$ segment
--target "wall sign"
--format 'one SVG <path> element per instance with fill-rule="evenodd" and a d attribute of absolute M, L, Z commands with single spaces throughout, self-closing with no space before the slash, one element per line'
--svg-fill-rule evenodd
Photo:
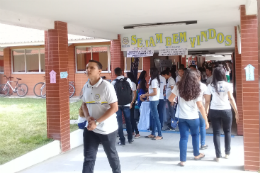
<path fill-rule="evenodd" d="M 49 74 L 50 74 L 50 83 L 56 83 L 56 73 L 53 69 Z"/>
<path fill-rule="evenodd" d="M 60 78 L 67 78 L 68 76 L 67 70 L 66 72 L 60 72 Z"/>
<path fill-rule="evenodd" d="M 183 55 L 188 55 L 188 49 L 186 48 L 182 48 L 179 46 L 175 46 L 175 48 L 163 49 L 159 50 L 159 56 L 168 56 Z"/>
<path fill-rule="evenodd" d="M 135 51 L 127 51 L 127 57 L 144 57 L 153 56 L 154 52 L 154 50 L 137 50 Z"/>
<path fill-rule="evenodd" d="M 254 81 L 255 80 L 254 77 L 254 71 L 255 67 L 250 64 L 249 64 L 243 69 L 245 69 L 246 75 L 246 81 Z"/>
<path fill-rule="evenodd" d="M 224 48 L 228 47 L 235 48 L 235 40 L 234 42 L 235 36 L 235 32 L 233 27 L 225 27 L 221 28 L 206 28 L 198 30 L 188 30 L 170 31 L 166 31 L 150 33 L 144 33 L 122 34 L 121 37 L 121 51 L 140 50 L 146 48 L 152 50 L 156 50 L 169 49 L 174 48 L 174 46 L 186 47 L 188 49 L 216 48 Z"/>

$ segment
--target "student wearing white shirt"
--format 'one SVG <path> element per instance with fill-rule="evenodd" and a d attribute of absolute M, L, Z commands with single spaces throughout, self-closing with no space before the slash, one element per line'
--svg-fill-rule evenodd
<path fill-rule="evenodd" d="M 219 160 L 222 156 L 220 146 L 220 138 L 221 130 L 220 132 L 221 124 L 223 124 L 223 129 L 225 136 L 225 157 L 228 158 L 230 154 L 231 132 L 232 120 L 232 116 L 231 105 L 235 112 L 236 121 L 237 123 L 239 122 L 239 118 L 236 104 L 232 94 L 233 89 L 232 88 L 230 84 L 225 81 L 227 81 L 224 68 L 222 67 L 216 67 L 213 73 L 213 80 L 212 84 L 208 85 L 207 91 L 205 92 L 206 96 L 206 102 L 205 107 L 207 115 L 210 111 L 210 113 L 209 115 L 211 120 L 213 129 L 213 136 L 216 155 L 215 161 L 219 162 Z M 212 94 L 212 100 L 210 104 L 211 96 Z M 209 103 L 210 105 L 210 110 L 209 109 Z"/>
<path fill-rule="evenodd" d="M 166 113 L 165 108 L 164 92 L 166 84 L 166 79 L 162 76 L 161 75 L 159 76 L 160 80 L 160 96 L 158 108 L 159 117 L 162 128 L 163 126 L 163 121 L 165 113 Z"/>
<path fill-rule="evenodd" d="M 101 142 L 108 159 L 113 172 L 114 173 L 121 173 L 120 163 L 118 155 L 116 149 L 115 144 L 116 142 L 118 125 L 117 124 L 116 113 L 118 109 L 117 99 L 115 90 L 113 86 L 107 81 L 103 80 L 100 76 L 102 69 L 102 65 L 99 61 L 90 60 L 86 67 L 86 72 L 90 80 L 85 84 L 83 88 L 82 107 L 83 112 L 88 122 L 88 126 L 84 130 L 84 160 L 83 169 L 82 173 L 94 173 L 94 167 L 99 145 Z"/>
<path fill-rule="evenodd" d="M 168 99 L 171 103 L 177 95 L 178 97 L 179 118 L 179 122 L 178 124 L 180 132 L 180 140 L 179 144 L 180 150 L 180 161 L 179 166 L 184 166 L 186 161 L 187 146 L 189 135 L 191 132 L 193 149 L 194 159 L 199 160 L 206 156 L 199 152 L 199 126 L 200 122 L 197 108 L 199 109 L 206 123 L 206 130 L 209 126 L 205 110 L 201 100 L 200 91 L 201 93 L 200 84 L 197 72 L 193 70 L 187 69 L 185 71 L 181 81 L 177 83 Z"/>
<path fill-rule="evenodd" d="M 172 129 L 171 124 L 171 119 L 174 119 L 175 117 L 174 105 L 173 101 L 172 104 L 168 99 L 168 98 L 171 94 L 171 92 L 173 89 L 175 85 L 175 81 L 170 74 L 170 72 L 166 70 L 162 72 L 162 76 L 167 80 L 168 78 L 168 82 L 166 86 L 166 97 L 168 105 L 168 108 L 169 112 L 167 113 L 168 117 L 167 115 L 167 120 L 166 125 L 167 123 L 168 128 Z M 174 128 L 173 130 L 175 130 Z"/>
<path fill-rule="evenodd" d="M 125 78 L 122 74 L 122 69 L 120 68 L 115 68 L 115 70 L 114 71 L 117 77 L 111 84 L 114 85 L 116 93 L 116 95 L 118 99 L 118 112 L 117 110 L 118 130 L 119 138 L 120 142 L 118 142 L 118 145 L 125 145 L 125 139 L 123 131 L 123 125 L 122 112 L 125 118 L 127 134 L 128 134 L 128 141 L 130 145 L 133 141 L 132 131 L 131 118 L 130 108 L 131 104 L 136 100 L 133 100 L 132 92 L 134 92 L 137 90 L 133 91 L 133 88 L 131 80 L 129 78 Z"/>
<path fill-rule="evenodd" d="M 184 69 L 183 68 L 179 68 L 178 72 L 178 76 L 176 78 L 176 83 L 180 81 L 182 76 L 183 76 L 184 72 Z"/>
<path fill-rule="evenodd" d="M 149 84 L 149 93 L 144 94 L 140 97 L 144 98 L 149 96 L 150 105 L 150 109 L 151 115 L 153 119 L 152 133 L 150 135 L 146 136 L 146 138 L 150 138 L 153 140 L 161 140 L 163 139 L 161 131 L 161 124 L 159 119 L 158 108 L 159 101 L 160 95 L 160 83 L 159 72 L 157 68 L 151 68 L 150 70 L 150 74 L 151 78 Z M 155 136 L 156 128 L 158 131 L 158 136 Z"/>
<path fill-rule="evenodd" d="M 132 72 L 127 72 L 127 76 L 131 81 L 132 82 L 133 100 L 131 103 L 130 107 L 131 121 L 133 136 L 134 134 L 136 139 L 139 138 L 140 138 L 139 130 L 138 130 L 136 122 L 134 118 L 135 107 L 136 103 L 137 91 L 136 93 L 137 88 L 136 87 L 136 83 L 135 78 Z M 135 130 L 135 135 L 134 133 Z"/>
<path fill-rule="evenodd" d="M 205 144 L 206 140 L 206 128 L 205 130 L 206 125 L 205 121 L 199 110 L 198 109 L 200 124 L 200 133 L 201 141 L 200 139 L 201 144 L 201 148 L 199 148 L 203 150 L 208 148 L 208 145 Z M 205 100 L 204 102 L 205 98 L 204 100 L 206 89 L 207 91 L 207 86 L 201 82 L 201 72 L 198 70 L 197 70 L 199 82 L 200 82 L 201 96 L 202 102 L 204 106 Z"/>
<path fill-rule="evenodd" d="M 213 71 L 212 67 L 206 67 L 206 72 L 207 78 L 206 83 L 207 85 L 211 84 L 213 79 L 212 72 Z"/>

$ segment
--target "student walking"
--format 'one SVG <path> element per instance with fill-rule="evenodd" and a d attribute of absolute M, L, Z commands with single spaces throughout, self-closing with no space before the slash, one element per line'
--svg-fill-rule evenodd
<path fill-rule="evenodd" d="M 230 154 L 231 146 L 231 132 L 232 120 L 232 116 L 231 105 L 235 112 L 236 123 L 237 122 L 238 123 L 239 122 L 239 118 L 236 104 L 233 96 L 232 93 L 233 90 L 231 86 L 227 81 L 225 71 L 223 67 L 216 67 L 213 73 L 213 79 L 212 84 L 208 85 L 207 91 L 205 92 L 206 96 L 206 101 L 205 105 L 206 113 L 209 114 L 212 123 L 213 131 L 213 140 L 215 148 L 216 156 L 215 161 L 219 162 L 217 161 L 222 157 L 220 145 L 220 134 L 221 124 L 223 124 L 223 129 L 225 136 L 225 158 L 228 158 Z M 211 104 L 210 103 L 211 98 L 211 94 L 212 95 L 212 99 Z M 210 105 L 210 109 L 209 111 L 209 103 Z"/>
<path fill-rule="evenodd" d="M 197 108 L 199 109 L 206 123 L 206 130 L 209 126 L 206 114 L 201 100 L 201 93 L 200 84 L 197 72 L 193 70 L 187 69 L 184 74 L 180 82 L 177 83 L 168 99 L 171 103 L 177 95 L 178 99 L 179 117 L 179 124 L 178 122 L 180 133 L 180 140 L 179 144 L 180 152 L 180 161 L 179 166 L 184 166 L 186 161 L 187 147 L 189 132 L 191 133 L 192 138 L 193 152 L 195 160 L 199 160 L 205 157 L 205 155 L 199 152 L 199 125 L 200 123 Z"/>
<path fill-rule="evenodd" d="M 116 113 L 118 109 L 117 99 L 115 90 L 113 86 L 108 82 L 104 80 L 100 77 L 102 70 L 102 65 L 99 61 L 90 60 L 86 67 L 86 73 L 89 77 L 89 81 L 85 84 L 83 88 L 82 107 L 83 112 L 88 122 L 87 128 L 84 128 L 84 160 L 82 173 L 93 173 L 99 144 L 101 143 L 107 156 L 109 163 L 113 173 L 121 173 L 120 163 L 117 151 L 115 146 L 117 134 L 118 125 L 117 124 Z"/>
<path fill-rule="evenodd" d="M 114 85 L 116 93 L 116 95 L 118 99 L 118 109 L 117 114 L 118 126 L 119 126 L 118 130 L 120 142 L 118 142 L 118 145 L 125 145 L 125 139 L 123 131 L 123 125 L 122 112 L 125 118 L 127 134 L 128 134 L 128 141 L 130 145 L 133 141 L 132 131 L 131 118 L 130 107 L 132 102 L 134 102 L 132 95 L 132 92 L 136 92 L 136 89 L 133 88 L 132 83 L 130 79 L 123 76 L 122 73 L 122 69 L 120 68 L 116 68 L 114 71 L 117 77 L 116 80 L 112 81 L 112 85 Z"/>
<path fill-rule="evenodd" d="M 157 68 L 151 68 L 150 71 L 151 78 L 149 84 L 149 93 L 144 94 L 140 97 L 144 98 L 149 97 L 150 105 L 150 109 L 151 115 L 153 119 L 152 133 L 150 135 L 146 136 L 146 138 L 150 138 L 153 140 L 161 140 L 163 139 L 161 129 L 161 124 L 159 119 L 158 108 L 159 101 L 160 95 L 160 83 L 159 72 Z M 158 136 L 155 136 L 156 128 L 158 131 Z"/>

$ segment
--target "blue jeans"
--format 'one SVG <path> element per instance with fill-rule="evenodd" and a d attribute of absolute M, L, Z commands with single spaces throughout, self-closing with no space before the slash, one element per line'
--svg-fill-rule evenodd
<path fill-rule="evenodd" d="M 117 117 L 118 124 L 119 128 L 118 127 L 119 138 L 121 142 L 121 143 L 125 144 L 125 139 L 123 131 L 123 127 L 122 112 L 124 115 L 126 124 L 126 128 L 128 135 L 128 141 L 132 141 L 132 128 L 131 123 L 130 108 L 126 106 L 118 106 Z"/>
<path fill-rule="evenodd" d="M 205 121 L 200 112 L 199 113 L 200 127 L 200 132 L 201 142 L 201 146 L 204 146 L 205 145 L 206 131 L 205 127 L 206 127 Z"/>
<path fill-rule="evenodd" d="M 161 124 L 159 119 L 158 108 L 159 100 L 157 101 L 150 101 L 150 109 L 151 115 L 153 119 L 152 124 L 153 122 L 152 129 L 152 135 L 156 136 L 155 135 L 156 129 L 158 130 L 158 136 L 162 137 L 161 128 Z"/>
<path fill-rule="evenodd" d="M 165 107 L 165 100 L 164 99 L 160 99 L 159 101 L 158 108 L 159 118 L 161 125 L 161 127 L 163 127 L 163 123 L 164 117 L 166 111 L 164 110 L 166 110 Z"/>
<path fill-rule="evenodd" d="M 179 145 L 180 151 L 180 160 L 181 162 L 185 162 L 186 160 L 187 150 L 187 146 L 189 135 L 189 129 L 192 137 L 193 152 L 194 156 L 198 156 L 200 154 L 199 151 L 199 127 L 200 123 L 199 118 L 197 119 L 183 119 L 179 118 L 179 123 L 180 139 Z"/>

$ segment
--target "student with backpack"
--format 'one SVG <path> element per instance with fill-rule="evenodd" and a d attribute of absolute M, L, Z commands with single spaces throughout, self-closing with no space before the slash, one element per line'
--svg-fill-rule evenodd
<path fill-rule="evenodd" d="M 131 121 L 130 106 L 135 100 L 133 100 L 132 93 L 132 89 L 134 93 L 135 91 L 136 93 L 136 89 L 133 89 L 132 83 L 130 79 L 123 76 L 122 73 L 122 69 L 120 68 L 116 68 L 114 71 L 117 77 L 111 84 L 114 85 L 115 90 L 117 95 L 118 101 L 118 109 L 117 114 L 118 126 L 119 126 L 118 130 L 120 142 L 118 142 L 118 145 L 125 145 L 125 139 L 123 131 L 123 127 L 122 112 L 124 115 L 126 124 L 126 128 L 128 135 L 128 141 L 130 145 L 133 142 L 132 129 Z"/>

